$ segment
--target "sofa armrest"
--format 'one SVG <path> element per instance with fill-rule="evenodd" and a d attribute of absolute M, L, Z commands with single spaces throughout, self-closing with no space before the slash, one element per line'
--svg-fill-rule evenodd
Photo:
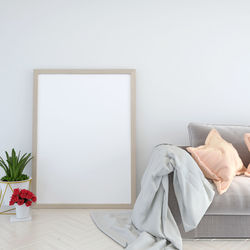
<path fill-rule="evenodd" d="M 190 146 L 177 146 L 185 150 L 186 151 L 187 151 L 186 148 Z"/>

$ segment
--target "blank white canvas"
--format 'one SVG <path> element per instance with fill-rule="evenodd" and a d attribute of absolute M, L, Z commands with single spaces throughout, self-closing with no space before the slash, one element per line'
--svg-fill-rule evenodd
<path fill-rule="evenodd" d="M 130 75 L 126 74 L 39 74 L 38 78 L 37 143 L 37 184 L 38 204 L 131 204 L 131 132 Z"/>

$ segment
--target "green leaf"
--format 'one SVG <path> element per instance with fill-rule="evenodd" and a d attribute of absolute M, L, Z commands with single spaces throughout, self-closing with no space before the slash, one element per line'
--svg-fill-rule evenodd
<path fill-rule="evenodd" d="M 7 175 L 8 173 L 7 174 L 8 168 L 6 164 L 2 158 L 1 156 L 0 158 L 0 165 L 4 170 L 6 173 Z"/>

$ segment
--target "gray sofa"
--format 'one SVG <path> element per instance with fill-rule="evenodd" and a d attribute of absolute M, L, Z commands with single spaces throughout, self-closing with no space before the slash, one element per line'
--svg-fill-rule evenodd
<path fill-rule="evenodd" d="M 236 176 L 227 192 L 219 196 L 215 188 L 215 196 L 213 201 L 197 228 L 189 232 L 184 232 L 179 211 L 177 202 L 174 193 L 173 186 L 170 184 L 169 193 L 169 205 L 179 227 L 183 238 L 189 239 L 198 238 L 250 238 L 250 178 L 243 176 Z M 247 166 L 250 162 L 250 154 L 244 142 L 244 133 L 250 133 L 250 126 L 239 126 L 217 125 L 206 124 L 190 123 L 188 126 L 189 137 L 191 146 L 198 146 L 204 144 L 206 138 L 209 132 L 212 128 L 216 128 L 223 138 L 229 142 L 231 142 L 237 150 L 245 166 Z"/>

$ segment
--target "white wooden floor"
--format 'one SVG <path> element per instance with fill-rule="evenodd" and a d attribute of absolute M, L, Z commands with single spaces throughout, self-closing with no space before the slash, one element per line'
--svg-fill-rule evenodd
<path fill-rule="evenodd" d="M 123 249 L 113 241 L 97 229 L 89 217 L 89 210 L 72 210 L 44 209 L 34 210 L 32 211 L 33 219 L 31 222 L 23 222 L 9 223 L 9 216 L 4 215 L 0 215 L 0 249 L 3 250 L 15 249 L 30 250 L 55 250 L 59 249 L 94 250 L 119 250 Z M 208 249 L 229 250 L 250 250 L 250 240 L 198 240 L 194 241 L 184 241 L 184 250 L 204 250 Z"/>

